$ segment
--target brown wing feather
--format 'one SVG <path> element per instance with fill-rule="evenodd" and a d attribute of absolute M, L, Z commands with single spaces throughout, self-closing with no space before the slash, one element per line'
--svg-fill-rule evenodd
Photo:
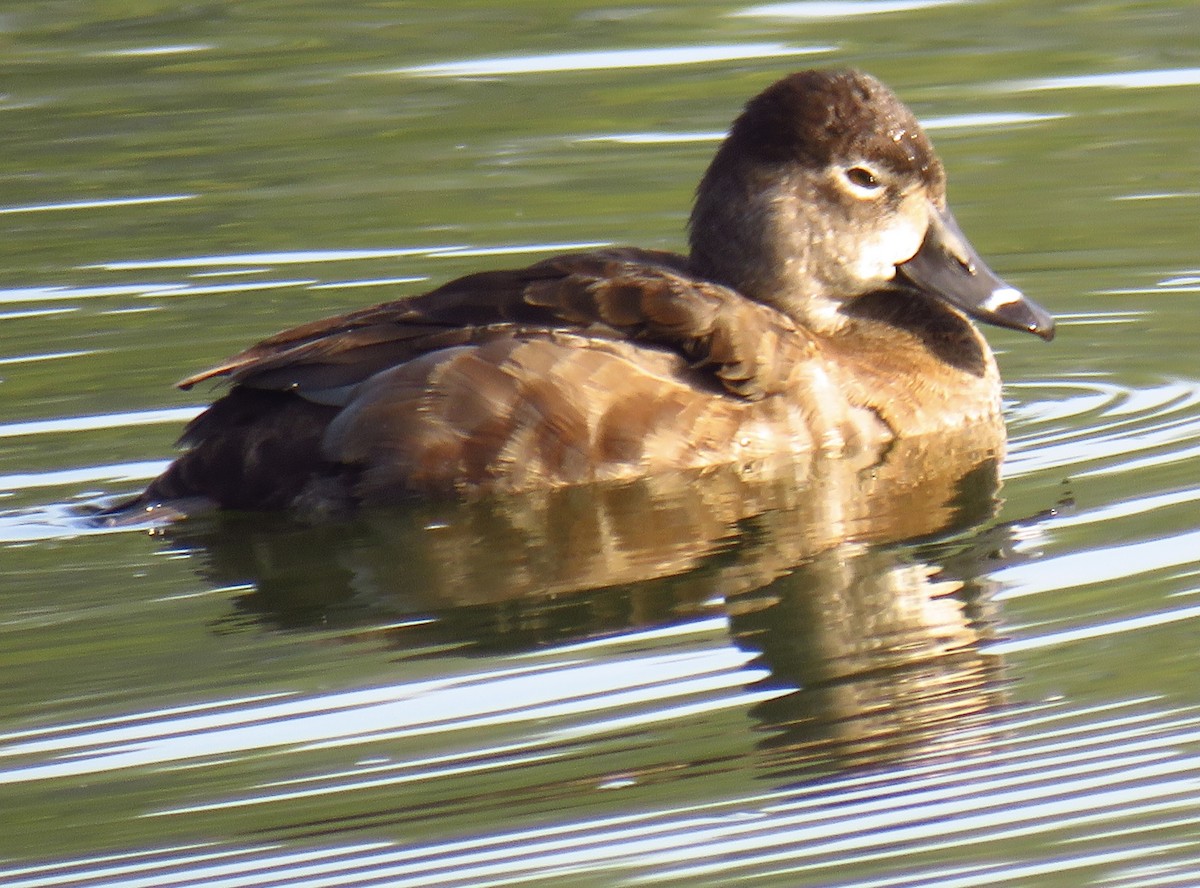
<path fill-rule="evenodd" d="M 182 389 L 208 379 L 227 375 L 234 382 L 262 389 L 296 391 L 314 400 L 338 401 L 331 391 L 358 383 L 385 369 L 441 349 L 505 337 L 573 330 L 604 338 L 634 339 L 681 353 L 695 365 L 709 367 L 728 392 L 753 399 L 781 388 L 795 359 L 797 337 L 779 335 L 795 331 L 789 319 L 769 307 L 748 301 L 734 291 L 688 274 L 686 258 L 671 253 L 626 249 L 559 256 L 520 270 L 478 273 L 461 278 L 423 295 L 387 303 L 294 327 L 264 340 L 219 365 L 179 382 Z"/>

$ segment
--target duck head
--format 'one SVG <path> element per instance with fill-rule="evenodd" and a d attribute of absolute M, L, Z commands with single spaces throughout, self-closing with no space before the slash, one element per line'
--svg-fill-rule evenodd
<path fill-rule="evenodd" d="M 774 306 L 816 332 L 833 334 L 848 321 L 840 307 L 867 293 L 895 289 L 898 298 L 918 290 L 983 322 L 1053 338 L 1053 317 L 989 269 L 960 230 L 947 205 L 944 167 L 913 114 L 890 90 L 873 77 L 854 70 L 799 72 L 780 80 L 748 102 L 700 183 L 689 226 L 692 263 L 697 272 Z"/>

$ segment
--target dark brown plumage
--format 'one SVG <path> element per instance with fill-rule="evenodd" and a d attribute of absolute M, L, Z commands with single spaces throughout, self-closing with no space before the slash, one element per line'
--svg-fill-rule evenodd
<path fill-rule="evenodd" d="M 179 385 L 185 388 L 214 377 L 228 377 L 233 389 L 187 427 L 182 441 L 190 448 L 127 509 L 198 500 L 236 508 L 270 508 L 319 502 L 377 502 L 415 493 L 506 491 L 636 477 L 668 470 L 757 461 L 783 452 L 804 455 L 878 449 L 892 440 L 979 424 L 1003 447 L 998 375 L 989 348 L 962 312 L 1050 337 L 1050 317 L 989 272 L 945 209 L 944 175 L 932 147 L 909 111 L 879 82 L 861 73 L 809 71 L 780 80 L 746 105 L 701 183 L 690 225 L 691 256 L 624 248 L 559 256 L 519 270 L 473 273 L 426 294 L 287 329 Z"/>

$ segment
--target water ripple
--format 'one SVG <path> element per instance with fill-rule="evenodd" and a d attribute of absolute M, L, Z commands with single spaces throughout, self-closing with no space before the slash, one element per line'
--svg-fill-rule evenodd
<path fill-rule="evenodd" d="M 1024 404 L 1013 408 L 1009 457 L 1005 465 L 1005 476 L 1011 478 L 1051 469 L 1075 477 L 1106 475 L 1184 461 L 1200 455 L 1200 383 L 1189 379 L 1170 380 L 1141 389 L 1126 387 L 1099 377 L 1013 384 L 1008 388 L 1021 393 Z"/>
<path fill-rule="evenodd" d="M 849 886 L 957 886 L 1007 883 L 1049 873 L 1101 870 L 1109 884 L 1139 884 L 1152 872 L 1179 872 L 1177 850 L 1185 847 L 1200 784 L 1200 757 L 1190 750 L 1200 739 L 1200 710 L 1147 708 L 1148 700 L 1130 700 L 1077 710 L 1062 703 L 1034 704 L 977 734 L 980 755 L 912 764 L 901 769 L 827 777 L 804 785 L 647 810 L 410 844 L 386 841 L 304 848 L 271 843 L 186 845 L 27 865 L 0 872 L 9 888 L 81 885 L 163 886 L 202 883 L 212 888 L 271 883 L 307 888 L 336 885 L 455 886 L 486 884 L 667 883 L 730 883 L 741 880 Z M 965 841 L 990 850 L 989 860 L 948 867 L 943 854 Z M 884 877 L 844 877 L 848 866 Z"/>
<path fill-rule="evenodd" d="M 486 727 L 559 721 L 557 728 L 537 732 L 519 746 L 521 759 L 562 755 L 567 741 L 628 730 L 635 725 L 674 720 L 714 709 L 748 706 L 787 690 L 747 690 L 768 673 L 750 664 L 756 655 L 725 644 L 698 649 L 632 654 L 599 661 L 564 660 L 520 665 L 495 671 L 310 696 L 277 695 L 243 704 L 233 701 L 79 725 L 67 725 L 0 737 L 0 762 L 0 785 L 169 764 L 220 764 L 231 756 L 269 750 L 324 749 L 435 735 L 462 736 Z M 332 791 L 433 779 L 451 770 L 490 768 L 493 755 L 511 765 L 516 747 L 503 751 L 488 742 L 472 752 L 326 775 L 315 782 L 334 788 L 293 788 L 294 781 L 264 785 L 262 794 L 163 812 L 168 813 L 260 804 Z M 725 631 L 725 621 L 701 621 L 691 626 L 691 635 L 703 639 Z"/>

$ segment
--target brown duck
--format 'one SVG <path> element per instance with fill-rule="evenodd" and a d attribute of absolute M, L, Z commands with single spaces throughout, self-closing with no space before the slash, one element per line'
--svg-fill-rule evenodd
<path fill-rule="evenodd" d="M 420 295 L 291 328 L 180 384 L 185 389 L 210 378 L 228 377 L 233 387 L 187 427 L 181 442 L 190 448 L 123 510 L 190 510 L 200 503 L 238 509 L 279 508 L 324 502 L 379 503 L 414 494 L 506 492 L 631 478 L 722 465 L 746 465 L 777 456 L 880 452 L 896 438 L 934 436 L 974 424 L 1003 451 L 999 374 L 989 347 L 968 317 L 1053 338 L 1053 318 L 989 271 L 959 229 L 946 205 L 944 168 L 914 116 L 884 85 L 862 72 L 845 70 L 797 72 L 775 83 L 746 104 L 700 183 L 690 221 L 690 255 L 625 248 L 560 255 L 521 269 L 475 273 Z"/>

